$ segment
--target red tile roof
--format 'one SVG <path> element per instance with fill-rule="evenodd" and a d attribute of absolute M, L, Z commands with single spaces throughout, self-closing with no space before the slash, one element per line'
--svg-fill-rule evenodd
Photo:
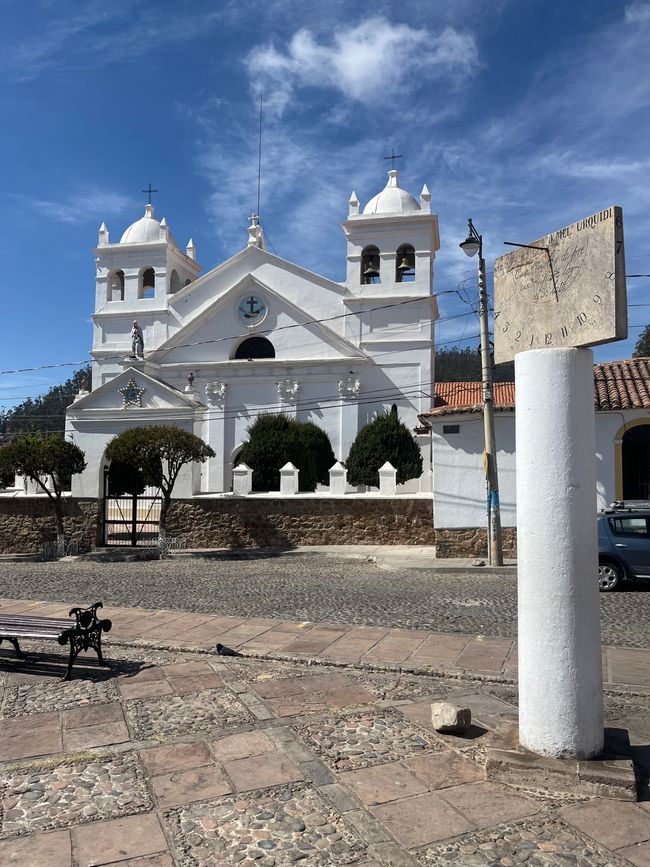
<path fill-rule="evenodd" d="M 600 411 L 631 409 L 650 409 L 650 357 L 644 357 L 598 364 L 594 366 L 595 408 Z M 436 384 L 433 408 L 420 417 L 436 416 L 482 411 L 482 387 L 480 382 L 442 382 Z M 494 406 L 496 410 L 512 410 L 515 406 L 515 387 L 513 382 L 494 383 Z"/>
<path fill-rule="evenodd" d="M 600 410 L 618 410 L 625 409 L 650 408 L 650 358 L 644 357 L 595 365 L 594 370 L 596 408 Z"/>
<path fill-rule="evenodd" d="M 483 407 L 482 386 L 481 382 L 436 382 L 434 404 L 430 412 L 423 414 L 436 416 L 463 412 L 481 412 Z M 515 400 L 515 387 L 513 382 L 500 382 L 493 385 L 494 407 L 498 410 L 513 409 Z"/>

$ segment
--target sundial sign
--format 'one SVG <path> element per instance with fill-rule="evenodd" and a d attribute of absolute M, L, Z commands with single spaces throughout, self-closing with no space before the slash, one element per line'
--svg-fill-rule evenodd
<path fill-rule="evenodd" d="M 517 353 L 532 349 L 566 347 L 585 347 L 627 338 L 627 311 L 622 208 L 612 206 L 496 259 L 494 269 L 494 354 L 496 363 L 512 360 Z"/>

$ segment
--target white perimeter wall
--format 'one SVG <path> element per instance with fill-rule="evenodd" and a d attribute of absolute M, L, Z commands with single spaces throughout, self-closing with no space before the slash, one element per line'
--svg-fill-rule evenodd
<path fill-rule="evenodd" d="M 486 492 L 483 465 L 483 419 L 480 413 L 441 416 L 433 422 L 433 461 L 434 525 L 439 528 L 482 527 L 486 522 Z M 650 413 L 640 410 L 630 410 L 619 412 L 596 412 L 596 450 L 597 506 L 600 510 L 616 499 L 615 468 L 615 440 L 621 437 L 623 425 L 640 420 L 650 422 Z M 515 420 L 513 412 L 496 412 L 495 425 L 502 526 L 516 526 Z M 459 434 L 443 434 L 443 425 L 460 425 Z"/>

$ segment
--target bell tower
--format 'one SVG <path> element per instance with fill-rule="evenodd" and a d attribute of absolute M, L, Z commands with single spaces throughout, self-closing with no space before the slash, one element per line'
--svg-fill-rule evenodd
<path fill-rule="evenodd" d="M 378 296 L 431 295 L 434 256 L 440 245 L 437 215 L 431 213 L 430 194 L 426 184 L 422 188 L 419 202 L 399 185 L 399 172 L 394 167 L 389 171 L 387 185 L 367 203 L 362 212 L 355 192 L 350 196 L 348 217 L 342 224 L 347 243 L 347 270 L 346 285 L 352 294 Z"/>

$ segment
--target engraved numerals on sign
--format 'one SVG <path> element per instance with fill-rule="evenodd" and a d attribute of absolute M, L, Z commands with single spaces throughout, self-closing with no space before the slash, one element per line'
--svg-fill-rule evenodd
<path fill-rule="evenodd" d="M 567 338 L 568 336 L 568 329 L 565 325 L 561 326 L 561 337 L 563 338 Z"/>
<path fill-rule="evenodd" d="M 580 325 L 584 325 L 587 321 L 587 317 L 586 313 L 582 312 L 581 312 L 576 316 L 576 320 L 579 326 Z"/>
<path fill-rule="evenodd" d="M 551 345 L 552 343 L 552 333 L 545 333 L 544 338 L 544 342 L 546 346 Z"/>

